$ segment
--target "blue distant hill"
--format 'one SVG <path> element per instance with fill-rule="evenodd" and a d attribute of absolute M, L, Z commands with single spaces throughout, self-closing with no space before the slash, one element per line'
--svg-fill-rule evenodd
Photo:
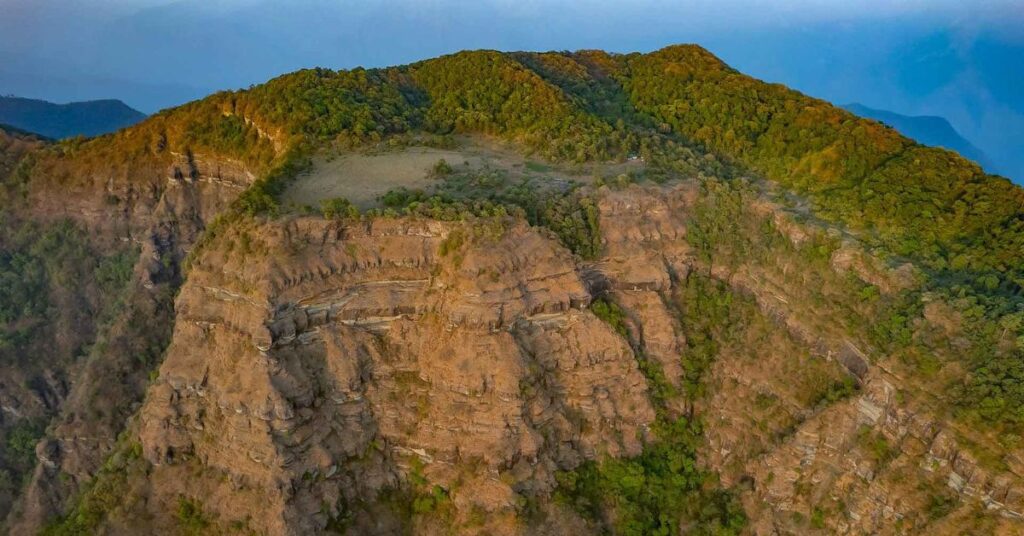
<path fill-rule="evenodd" d="M 959 134 L 951 124 L 944 118 L 936 116 L 908 116 L 889 111 L 871 108 L 858 103 L 853 103 L 842 106 L 847 110 L 857 115 L 885 123 L 918 142 L 925 145 L 942 147 L 956 152 L 965 157 L 978 163 L 989 173 L 998 173 L 985 153 Z"/>
<path fill-rule="evenodd" d="M 58 139 L 80 135 L 94 136 L 111 132 L 137 123 L 147 116 L 118 100 L 100 100 L 59 104 L 41 100 L 9 96 L 0 98 L 0 122 L 14 127 L 50 138 Z"/>

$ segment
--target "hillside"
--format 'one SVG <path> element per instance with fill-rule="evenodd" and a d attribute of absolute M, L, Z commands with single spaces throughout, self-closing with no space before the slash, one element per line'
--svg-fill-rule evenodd
<path fill-rule="evenodd" d="M 137 123 L 145 118 L 145 114 L 131 108 L 119 100 L 102 100 L 56 104 L 41 100 L 8 96 L 0 98 L 0 123 L 8 124 L 14 127 L 55 139 L 77 136 L 95 136 L 108 133 Z"/>
<path fill-rule="evenodd" d="M 0 509 L 12 534 L 309 534 L 629 534 L 1020 533 L 1024 520 L 1024 390 L 1024 190 L 952 152 L 919 144 L 893 129 L 785 88 L 744 76 L 696 45 L 679 45 L 646 54 L 464 52 L 385 70 L 299 70 L 243 91 L 218 93 L 98 138 L 7 143 L 2 145 L 0 259 Z"/>
<path fill-rule="evenodd" d="M 986 169 L 992 171 L 994 167 L 984 152 L 962 137 L 945 118 L 934 116 L 908 116 L 889 111 L 871 108 L 858 103 L 843 105 L 843 108 L 859 116 L 877 120 L 891 126 L 907 136 L 925 145 L 941 147 L 954 151 L 967 158 L 976 162 Z"/>

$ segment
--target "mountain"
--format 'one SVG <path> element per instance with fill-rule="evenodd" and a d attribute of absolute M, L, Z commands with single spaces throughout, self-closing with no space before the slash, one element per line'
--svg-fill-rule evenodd
<path fill-rule="evenodd" d="M 986 154 L 960 135 L 945 118 L 934 116 L 908 116 L 889 111 L 874 109 L 857 103 L 853 103 L 842 106 L 847 110 L 857 115 L 882 122 L 895 128 L 905 135 L 923 144 L 945 148 L 957 152 L 963 156 L 976 162 L 989 171 L 995 172 L 994 167 Z"/>
<path fill-rule="evenodd" d="M 8 96 L 0 98 L 0 122 L 48 137 L 57 139 L 80 135 L 87 136 L 95 136 L 111 132 L 137 123 L 146 118 L 145 114 L 131 108 L 119 100 L 102 100 L 56 104 L 41 100 Z"/>
<path fill-rule="evenodd" d="M 0 503 L 10 534 L 594 534 L 1021 533 L 1024 514 L 1021 435 L 1024 431 L 1024 262 L 1024 190 L 949 150 L 921 145 L 888 127 L 786 88 L 743 75 L 697 45 L 676 45 L 649 53 L 469 51 L 385 69 L 299 70 L 242 91 L 216 93 L 107 136 L 51 142 L 4 132 L 0 184 Z"/>
<path fill-rule="evenodd" d="M 25 154 L 30 153 L 35 149 L 44 144 L 47 140 L 37 135 L 6 125 L 0 124 L 0 176 L 6 176 L 13 172 Z"/>

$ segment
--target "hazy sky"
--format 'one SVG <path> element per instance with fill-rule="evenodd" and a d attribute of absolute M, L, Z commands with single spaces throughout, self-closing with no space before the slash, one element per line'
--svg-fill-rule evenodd
<path fill-rule="evenodd" d="M 115 96 L 148 113 L 216 90 L 243 87 L 304 66 L 341 68 L 400 64 L 463 49 L 542 50 L 597 48 L 621 52 L 653 50 L 672 43 L 691 42 L 701 44 L 741 71 L 841 104 L 854 101 L 900 113 L 941 115 L 989 155 L 1003 173 L 1024 179 L 1024 0 L 863 0 L 700 0 L 678 1 L 654 0 L 366 0 L 0 0 L 0 92 L 61 101 Z"/>

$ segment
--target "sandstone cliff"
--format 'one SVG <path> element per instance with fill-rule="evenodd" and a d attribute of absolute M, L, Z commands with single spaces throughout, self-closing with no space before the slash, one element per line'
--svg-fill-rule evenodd
<path fill-rule="evenodd" d="M 67 220 L 89 231 L 88 239 L 94 255 L 120 251 L 133 266 L 127 287 L 114 296 L 98 295 L 90 274 L 82 274 L 78 285 L 68 287 L 64 304 L 44 326 L 59 343 L 56 347 L 47 346 L 45 336 L 29 352 L 43 357 L 32 368 L 16 365 L 0 389 L 0 399 L 7 399 L 7 407 L 18 408 L 17 419 L 52 420 L 50 437 L 36 447 L 39 462 L 12 516 L 12 533 L 32 533 L 59 511 L 79 486 L 91 479 L 107 457 L 126 421 L 140 405 L 150 369 L 157 363 L 170 334 L 174 316 L 172 297 L 181 280 L 180 265 L 187 251 L 211 219 L 220 212 L 254 179 L 238 162 L 189 155 L 173 155 L 166 167 L 130 167 L 119 170 L 111 169 L 59 183 L 36 181 L 16 217 L 39 226 Z M 100 331 L 95 314 L 102 308 L 110 318 Z"/>
<path fill-rule="evenodd" d="M 1021 190 L 946 151 L 926 147 L 804 95 L 743 76 L 697 46 L 673 46 L 649 54 L 464 52 L 403 67 L 353 71 L 301 70 L 242 91 L 216 93 L 106 137 L 54 143 L 0 130 L 0 512 L 12 534 L 591 534 L 786 534 L 1021 533 L 1024 408 Z M 291 181 L 304 181 L 318 207 L 282 204 Z M 370 152 L 380 174 L 324 162 Z M 447 161 L 410 160 L 407 149 L 443 148 Z"/>
<path fill-rule="evenodd" d="M 952 534 L 974 526 L 1010 534 L 1019 529 L 1021 477 L 1011 470 L 987 470 L 959 443 L 968 437 L 929 404 L 929 395 L 900 380 L 845 316 L 812 296 L 842 298 L 853 274 L 895 288 L 913 283 L 901 269 L 885 269 L 866 260 L 854 271 L 848 257 L 861 255 L 852 242 L 815 265 L 792 254 L 820 231 L 798 225 L 783 209 L 756 203 L 743 206 L 752 221 L 778 221 L 772 244 L 742 255 L 720 250 L 709 259 L 688 241 L 688 226 L 710 195 L 692 182 L 673 186 L 598 191 L 604 254 L 595 261 L 580 261 L 543 230 L 508 219 L 497 234 L 483 221 L 460 222 L 383 218 L 337 222 L 308 216 L 239 224 L 204 247 L 176 301 L 174 332 L 158 377 L 149 389 L 136 426 L 143 472 L 126 503 L 106 523 L 116 532 L 150 530 L 180 524 L 180 504 L 195 504 L 207 526 L 272 534 L 297 534 L 343 529 L 359 533 L 511 533 L 595 531 L 599 527 L 564 505 L 547 502 L 559 486 L 556 476 L 589 460 L 636 457 L 653 439 L 652 381 L 640 368 L 641 360 L 654 359 L 680 392 L 667 411 L 698 416 L 706 425 L 698 462 L 721 474 L 721 484 L 741 495 L 753 533 L 892 533 L 924 530 Z M 720 345 L 698 391 L 686 391 L 691 362 L 703 326 Z M 710 293 L 725 297 L 730 311 L 720 325 L 700 319 L 687 303 Z M 588 310 L 597 295 L 616 303 L 628 315 L 626 336 Z M 542 516 L 524 518 L 524 507 L 540 499 Z M 402 502 L 429 505 L 422 510 L 401 510 Z M 693 294 L 692 285 L 701 280 L 712 286 Z M 789 286 L 798 267 L 803 285 Z"/>

